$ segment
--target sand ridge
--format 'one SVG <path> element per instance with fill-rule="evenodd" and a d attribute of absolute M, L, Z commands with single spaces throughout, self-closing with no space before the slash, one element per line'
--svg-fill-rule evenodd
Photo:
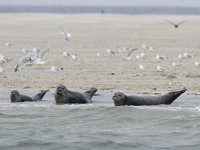
<path fill-rule="evenodd" d="M 91 87 L 96 87 L 102 90 L 119 91 L 132 91 L 136 92 L 145 91 L 167 91 L 186 87 L 189 91 L 200 92 L 200 85 L 197 81 L 200 77 L 200 68 L 195 67 L 194 62 L 200 60 L 200 26 L 200 17 L 196 16 L 181 16 L 147 15 L 136 15 L 82 14 L 68 14 L 64 15 L 58 14 L 0 14 L 0 53 L 13 59 L 9 64 L 2 65 L 8 78 L 0 77 L 0 89 L 24 89 L 28 88 L 35 89 L 43 89 L 54 88 L 61 83 L 70 88 L 77 89 L 87 89 Z M 46 64 L 42 65 L 27 66 L 17 73 L 12 72 L 20 57 L 24 56 L 20 49 L 25 48 L 31 50 L 35 47 L 44 50 L 49 48 L 50 51 L 45 59 Z M 128 61 L 124 61 L 121 54 L 110 56 L 106 53 L 107 48 L 116 51 L 127 47 L 139 49 L 132 54 L 132 59 Z M 176 29 L 165 21 L 165 19 L 176 20 L 174 21 L 187 20 L 180 28 Z M 64 58 L 62 53 L 64 51 L 75 53 L 79 56 L 80 60 L 76 61 Z M 72 36 L 69 42 L 65 41 L 59 31 L 60 27 L 65 28 Z M 195 58 L 184 60 L 179 60 L 177 56 L 185 52 L 192 54 Z M 165 61 L 159 61 L 155 60 L 156 53 L 166 55 L 169 59 Z M 141 49 L 142 43 L 152 46 L 157 50 L 154 52 Z M 52 65 L 64 68 L 64 70 L 56 73 L 49 71 Z M 156 66 L 158 64 L 168 69 L 165 73 L 156 72 Z M 147 55 L 147 59 L 136 59 L 135 55 L 143 52 Z M 175 68 L 171 66 L 172 62 L 181 63 L 183 67 Z M 144 64 L 145 72 L 138 69 L 138 64 Z M 104 53 L 105 57 L 97 57 L 96 53 Z M 12 43 L 10 47 L 5 47 L 6 42 Z"/>

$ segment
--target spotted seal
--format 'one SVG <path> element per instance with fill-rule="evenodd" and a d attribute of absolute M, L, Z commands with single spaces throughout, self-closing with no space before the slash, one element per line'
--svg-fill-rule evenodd
<path fill-rule="evenodd" d="M 19 91 L 15 90 L 13 90 L 12 92 L 11 90 L 10 96 L 11 102 L 28 102 L 26 101 L 30 102 L 37 101 L 41 101 L 44 96 L 49 90 L 42 90 L 37 94 L 35 96 L 31 97 L 24 95 L 20 94 Z"/>
<path fill-rule="evenodd" d="M 83 93 L 75 92 L 76 91 L 71 91 L 66 88 L 67 87 L 63 85 L 59 85 L 56 89 L 55 94 L 55 98 L 56 104 L 76 104 L 74 103 L 81 104 L 92 103 L 92 100 L 91 100 L 94 95 L 95 94 L 97 90 L 96 88 L 92 88 L 89 90 L 88 90 Z"/>
<path fill-rule="evenodd" d="M 166 94 L 151 96 L 133 95 L 129 96 L 124 94 L 125 93 L 119 92 L 115 93 L 113 97 L 112 98 L 114 102 L 115 106 L 132 105 L 138 106 L 143 105 L 156 105 L 165 104 L 169 105 L 170 104 L 175 100 L 183 93 L 188 89 L 183 89 L 178 91 L 174 91 L 166 93 Z"/>

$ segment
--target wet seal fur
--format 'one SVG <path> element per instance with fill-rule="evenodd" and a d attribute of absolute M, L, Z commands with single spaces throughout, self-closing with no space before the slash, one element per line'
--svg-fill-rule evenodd
<path fill-rule="evenodd" d="M 59 85 L 56 89 L 55 94 L 55 98 L 56 104 L 81 104 L 92 103 L 92 100 L 91 100 L 95 93 L 96 93 L 97 89 L 92 87 L 91 89 L 84 92 L 85 93 L 74 92 L 76 91 L 71 91 L 66 88 L 67 87 L 63 85 Z"/>
<path fill-rule="evenodd" d="M 49 90 L 41 90 L 40 93 L 36 94 L 35 96 L 31 97 L 24 95 L 20 94 L 19 91 L 15 90 L 13 90 L 12 92 L 11 90 L 10 96 L 11 102 L 28 102 L 41 101 L 44 96 Z"/>
<path fill-rule="evenodd" d="M 114 102 L 115 106 L 132 105 L 136 106 L 145 105 L 157 105 L 164 104 L 169 105 L 173 102 L 183 93 L 188 89 L 183 88 L 185 89 L 183 89 L 179 91 L 175 91 L 169 92 L 165 94 L 153 96 L 142 96 L 134 95 L 128 96 L 121 92 L 116 92 L 112 98 Z"/>

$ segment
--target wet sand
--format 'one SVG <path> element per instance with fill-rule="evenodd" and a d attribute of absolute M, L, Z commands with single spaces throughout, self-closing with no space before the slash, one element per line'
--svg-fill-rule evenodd
<path fill-rule="evenodd" d="M 200 82 L 197 81 L 200 77 L 200 68 L 195 67 L 194 62 L 200 60 L 200 17 L 196 16 L 170 16 L 136 15 L 82 14 L 65 15 L 55 14 L 0 14 L 0 53 L 13 59 L 10 63 L 2 65 L 5 71 L 7 78 L 0 77 L 0 90 L 6 89 L 10 90 L 15 89 L 32 89 L 36 90 L 43 89 L 54 89 L 57 85 L 61 83 L 72 89 L 86 90 L 91 87 L 96 87 L 100 90 L 113 91 L 146 92 L 164 92 L 181 88 L 186 87 L 189 92 L 200 92 Z M 20 49 L 25 48 L 31 50 L 35 47 L 44 50 L 49 48 L 50 51 L 45 59 L 46 64 L 40 65 L 27 66 L 18 72 L 14 73 L 14 68 L 20 58 L 25 55 Z M 132 54 L 132 59 L 125 62 L 120 54 L 109 56 L 106 51 L 107 49 L 116 50 L 128 47 L 139 49 Z M 165 21 L 165 19 L 176 21 L 188 20 L 180 28 L 176 29 Z M 63 57 L 62 52 L 65 51 L 79 55 L 80 61 L 75 61 Z M 72 36 L 69 42 L 65 41 L 60 33 L 60 27 L 64 27 L 66 31 L 70 32 Z M 179 60 L 177 56 L 185 52 L 192 54 L 194 58 L 183 60 Z M 168 60 L 158 62 L 155 58 L 156 53 L 168 56 Z M 148 57 L 144 60 L 136 60 L 135 55 L 142 52 L 146 53 Z M 141 46 L 144 43 L 155 48 L 155 52 L 143 50 Z M 156 71 L 156 64 L 158 64 L 168 69 L 164 74 Z M 51 66 L 63 67 L 65 70 L 55 73 L 50 71 Z M 181 63 L 183 67 L 174 68 L 171 66 L 172 62 Z M 144 64 L 145 72 L 138 69 L 138 64 Z M 96 56 L 97 51 L 106 55 L 100 58 Z M 5 47 L 6 42 L 10 43 L 11 47 Z"/>

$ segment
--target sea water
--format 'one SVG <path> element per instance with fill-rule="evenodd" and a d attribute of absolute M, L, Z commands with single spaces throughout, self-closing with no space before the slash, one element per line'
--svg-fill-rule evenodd
<path fill-rule="evenodd" d="M 10 99 L 9 97 L 10 91 L 0 91 L 0 150 L 36 150 L 40 149 L 45 150 L 65 149 L 76 150 L 84 149 L 91 150 L 117 150 L 115 149 L 124 150 L 134 149 L 141 150 L 178 149 L 182 150 L 185 149 L 200 150 L 200 96 L 196 95 L 188 95 L 185 93 L 178 98 L 172 105 L 144 106 L 125 106 L 115 107 L 112 100 L 113 93 L 107 92 L 98 92 L 99 96 L 94 96 L 92 104 L 70 105 L 56 105 L 53 94 L 47 93 L 44 98 L 44 101 L 38 102 L 10 103 Z M 32 95 L 37 92 L 25 92 L 26 95 Z"/>

